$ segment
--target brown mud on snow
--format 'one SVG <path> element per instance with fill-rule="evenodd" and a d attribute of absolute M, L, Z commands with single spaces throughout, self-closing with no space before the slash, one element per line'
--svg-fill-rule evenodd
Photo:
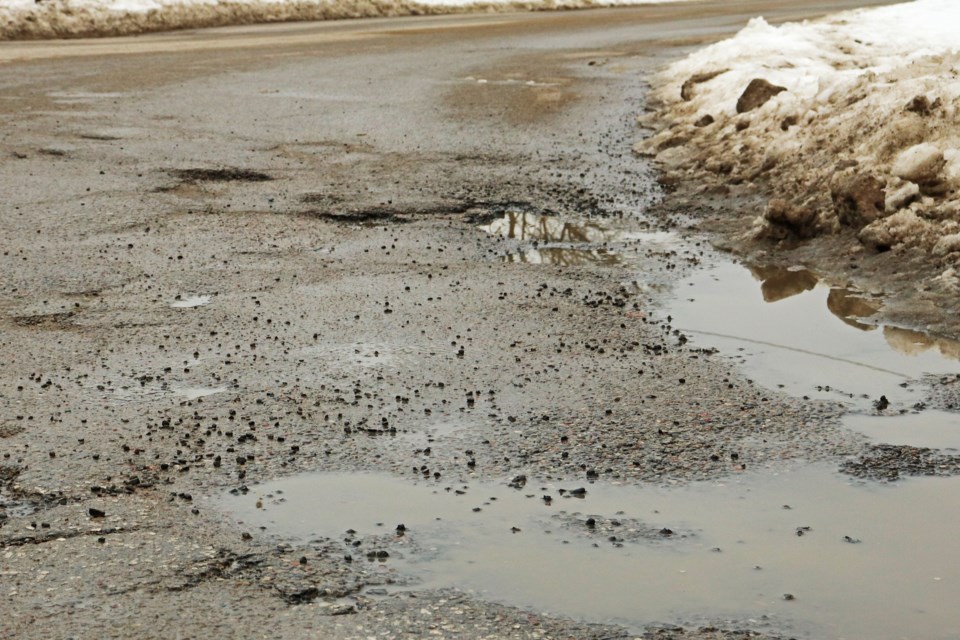
<path fill-rule="evenodd" d="M 951 163 L 956 145 L 956 91 L 951 82 L 958 59 L 956 54 L 930 55 L 893 70 L 864 73 L 838 89 L 830 72 L 818 71 L 822 94 L 810 99 L 798 85 L 791 89 L 766 81 L 763 74 L 793 85 L 790 70 L 805 63 L 777 59 L 755 68 L 718 48 L 701 51 L 653 76 L 652 111 L 640 120 L 654 132 L 636 147 L 639 153 L 656 158 L 662 172 L 661 182 L 670 194 L 660 212 L 666 218 L 679 215 L 700 230 L 718 234 L 722 246 L 754 262 L 809 267 L 839 286 L 849 285 L 884 297 L 877 321 L 954 337 L 960 335 L 957 268 L 960 264 L 960 190 Z M 834 68 L 869 68 L 873 49 L 852 44 L 824 57 Z M 817 38 L 846 23 L 839 18 L 794 28 Z M 753 25 L 732 41 L 751 38 L 759 26 Z"/>

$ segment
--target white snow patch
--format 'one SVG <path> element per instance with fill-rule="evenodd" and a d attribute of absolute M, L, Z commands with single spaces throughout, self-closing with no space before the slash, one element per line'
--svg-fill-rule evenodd
<path fill-rule="evenodd" d="M 845 224 L 855 228 L 866 245 L 881 248 L 909 248 L 960 259 L 955 234 L 960 214 L 960 4 L 955 0 L 918 0 L 897 5 L 844 12 L 819 21 L 773 26 L 757 17 L 733 38 L 711 45 L 667 67 L 656 77 L 654 97 L 660 113 L 640 121 L 657 132 L 638 146 L 638 152 L 656 156 L 664 169 L 680 178 L 696 176 L 709 184 L 762 184 L 774 200 L 758 227 L 761 233 L 775 237 L 796 233 L 802 237 L 839 231 Z M 745 88 L 756 80 L 766 81 L 755 101 L 746 101 Z"/>
<path fill-rule="evenodd" d="M 193 308 L 206 305 L 210 303 L 212 299 L 210 295 L 200 295 L 196 296 L 192 296 L 175 300 L 170 306 L 173 308 Z"/>

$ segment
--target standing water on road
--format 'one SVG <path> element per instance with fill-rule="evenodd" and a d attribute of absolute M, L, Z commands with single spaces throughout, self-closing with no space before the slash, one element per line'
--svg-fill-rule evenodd
<path fill-rule="evenodd" d="M 699 345 L 715 347 L 727 354 L 742 357 L 745 374 L 767 387 L 780 388 L 796 396 L 842 401 L 861 409 L 885 396 L 894 407 L 908 409 L 923 399 L 917 380 L 926 375 L 958 370 L 960 343 L 897 327 L 875 325 L 869 319 L 879 311 L 883 300 L 876 296 L 823 284 L 814 273 L 802 268 L 746 268 L 731 262 L 722 262 L 712 268 L 697 272 L 678 286 L 675 301 L 668 305 L 673 327 L 694 338 Z"/>
<path fill-rule="evenodd" d="M 960 418 L 951 412 L 923 411 L 926 391 L 921 378 L 954 373 L 960 368 L 960 342 L 900 327 L 879 325 L 871 319 L 882 309 L 882 296 L 824 283 L 815 273 L 803 267 L 743 266 L 715 253 L 695 251 L 672 233 L 638 231 L 604 221 L 574 221 L 526 212 L 511 212 L 480 229 L 513 243 L 503 256 L 506 261 L 559 266 L 587 265 L 632 267 L 644 253 L 695 255 L 708 266 L 698 269 L 678 284 L 663 305 L 671 327 L 701 346 L 716 348 L 723 354 L 737 358 L 743 371 L 758 384 L 799 397 L 842 402 L 855 412 L 844 420 L 849 428 L 884 443 L 940 448 L 960 446 Z"/>
<path fill-rule="evenodd" d="M 458 588 L 514 605 L 641 628 L 653 622 L 707 624 L 729 620 L 796 636 L 885 639 L 954 637 L 960 566 L 947 560 L 960 556 L 960 513 L 947 507 L 960 491 L 960 478 L 915 480 L 894 486 L 854 482 L 820 466 L 780 473 L 762 472 L 679 488 L 523 481 L 450 485 L 442 482 L 415 484 L 387 475 L 352 473 L 306 474 L 253 487 L 248 494 L 222 497 L 219 505 L 246 528 L 261 528 L 278 539 L 305 544 L 316 538 L 340 539 L 355 562 L 371 562 L 390 580 L 411 576 L 418 587 Z"/>
<path fill-rule="evenodd" d="M 954 637 L 960 569 L 945 560 L 960 556 L 960 516 L 949 506 L 960 493 L 960 478 L 922 478 L 891 485 L 856 480 L 839 474 L 826 464 L 777 471 L 768 469 L 683 487 L 631 486 L 596 482 L 583 485 L 521 477 L 494 482 L 405 481 L 388 475 L 357 473 L 306 474 L 271 482 L 218 499 L 220 507 L 245 528 L 257 528 L 281 540 L 307 545 L 319 539 L 342 540 L 344 554 L 374 567 L 389 587 L 378 595 L 415 588 L 456 588 L 508 604 L 640 629 L 652 623 L 745 624 L 754 629 L 799 636 L 885 639 Z M 918 412 L 923 395 L 918 377 L 951 369 L 960 350 L 952 342 L 870 323 L 883 301 L 874 295 L 823 285 L 815 274 L 803 269 L 746 268 L 710 255 L 715 263 L 684 280 L 665 312 L 672 327 L 699 344 L 739 358 L 748 374 L 764 385 L 797 395 L 840 401 L 863 413 L 847 415 L 846 426 L 880 442 L 949 448 L 960 447 L 960 432 L 955 415 L 945 411 Z M 483 228 L 509 243 L 503 257 L 567 251 L 566 261 L 526 260 L 563 266 L 579 263 L 569 257 L 603 250 L 616 268 L 629 268 L 643 251 L 684 251 L 675 235 L 617 230 L 595 222 L 574 222 L 517 212 Z M 890 410 L 877 411 L 873 402 L 884 394 Z"/>

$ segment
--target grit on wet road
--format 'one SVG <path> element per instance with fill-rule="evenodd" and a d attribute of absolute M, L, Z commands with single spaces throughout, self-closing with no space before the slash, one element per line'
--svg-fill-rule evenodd
<path fill-rule="evenodd" d="M 627 620 L 606 608 L 564 607 L 446 580 L 434 585 L 396 561 L 404 552 L 430 554 L 429 539 L 385 521 L 383 531 L 286 539 L 224 503 L 257 497 L 260 485 L 310 472 L 368 472 L 396 480 L 400 502 L 411 483 L 454 494 L 493 483 L 526 486 L 539 508 L 568 501 L 558 489 L 590 491 L 724 481 L 755 472 L 795 469 L 814 460 L 835 469 L 851 455 L 870 478 L 900 467 L 929 476 L 953 463 L 947 454 L 880 450 L 840 422 L 846 408 L 830 398 L 806 400 L 747 379 L 734 362 L 676 329 L 661 300 L 683 277 L 718 259 L 678 216 L 657 213 L 662 194 L 650 166 L 632 153 L 649 72 L 690 46 L 731 33 L 760 12 L 773 21 L 811 16 L 864 2 L 695 3 L 600 11 L 371 20 L 232 28 L 91 41 L 0 43 L 0 189 L 0 529 L 0 635 L 19 638 L 88 637 L 481 638 L 737 637 L 736 628 L 770 635 L 819 633 L 794 585 L 768 581 L 763 595 L 697 608 L 705 595 L 650 610 L 655 619 Z M 551 519 L 557 529 L 586 526 L 642 546 L 673 536 L 637 515 L 625 535 L 606 513 Z M 524 215 L 547 231 L 572 220 L 561 238 L 521 238 L 490 230 Z M 951 378 L 929 393 L 929 406 L 948 410 L 955 397 Z M 622 586 L 641 597 L 658 583 L 643 576 Z M 569 235 L 592 224 L 617 233 Z M 879 454 L 884 472 L 870 473 Z"/>

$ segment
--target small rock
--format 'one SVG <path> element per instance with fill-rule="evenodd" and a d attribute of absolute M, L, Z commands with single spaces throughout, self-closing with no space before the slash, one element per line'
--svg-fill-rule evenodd
<path fill-rule="evenodd" d="M 916 96 L 906 105 L 905 110 L 923 116 L 931 115 L 930 112 L 938 108 L 942 105 L 940 98 L 937 98 L 932 104 L 926 96 L 921 94 Z"/>
<path fill-rule="evenodd" d="M 715 122 L 715 118 L 711 114 L 706 114 L 698 119 L 694 124 L 695 127 L 702 128 L 710 125 Z"/>
<path fill-rule="evenodd" d="M 95 508 L 90 507 L 88 510 L 90 517 L 95 518 L 102 518 L 106 516 L 105 511 Z"/>
<path fill-rule="evenodd" d="M 763 79 L 752 79 L 738 100 L 736 106 L 737 113 L 745 113 L 761 107 L 772 98 L 783 91 L 787 91 L 786 87 L 775 85 Z"/>

